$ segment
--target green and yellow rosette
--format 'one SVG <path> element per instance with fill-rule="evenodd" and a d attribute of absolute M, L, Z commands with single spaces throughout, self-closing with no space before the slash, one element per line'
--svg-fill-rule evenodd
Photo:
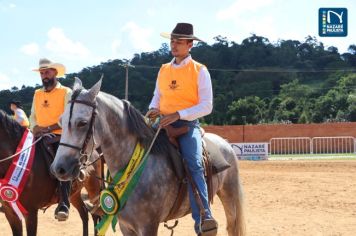
<path fill-rule="evenodd" d="M 119 206 L 120 206 L 119 201 L 116 195 L 116 193 L 111 190 L 107 189 L 106 189 L 102 191 L 101 190 L 100 199 L 100 204 L 103 211 L 108 215 L 114 215 L 118 212 Z"/>
<path fill-rule="evenodd" d="M 100 201 L 101 207 L 105 214 L 100 222 L 95 226 L 98 231 L 98 236 L 104 236 L 111 222 L 114 233 L 117 222 L 117 215 L 125 204 L 129 196 L 132 192 L 137 184 L 145 166 L 147 158 L 146 157 L 144 148 L 138 143 L 136 146 L 132 156 L 127 166 L 116 174 L 112 182 L 107 189 L 103 190 L 100 195 Z M 108 173 L 108 179 L 110 176 Z"/>

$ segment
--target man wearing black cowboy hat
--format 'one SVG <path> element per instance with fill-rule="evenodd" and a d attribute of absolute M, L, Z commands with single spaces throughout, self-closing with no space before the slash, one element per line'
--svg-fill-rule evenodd
<path fill-rule="evenodd" d="M 162 36 L 170 39 L 171 52 L 174 58 L 168 63 L 161 66 L 157 79 L 155 91 L 147 113 L 148 117 L 153 118 L 157 116 L 162 115 L 160 122 L 161 128 L 170 125 L 176 128 L 184 126 L 189 126 L 189 131 L 178 138 L 181 153 L 184 160 L 187 165 L 204 207 L 205 214 L 201 219 L 199 207 L 194 197 L 191 185 L 189 185 L 189 193 L 190 203 L 192 210 L 192 216 L 195 221 L 195 230 L 198 235 L 216 235 L 217 231 L 217 222 L 213 219 L 209 205 L 207 187 L 204 176 L 204 169 L 202 163 L 202 141 L 198 119 L 211 113 L 212 109 L 212 88 L 210 75 L 206 67 L 202 64 L 192 59 L 190 52 L 194 40 L 202 41 L 193 34 L 193 26 L 188 23 L 178 23 L 171 33 L 161 33 Z"/>
<path fill-rule="evenodd" d="M 20 125 L 24 127 L 28 127 L 29 125 L 29 121 L 27 116 L 23 109 L 20 101 L 16 101 L 12 100 L 10 103 L 10 108 L 13 112 L 14 114 L 14 118 Z"/>

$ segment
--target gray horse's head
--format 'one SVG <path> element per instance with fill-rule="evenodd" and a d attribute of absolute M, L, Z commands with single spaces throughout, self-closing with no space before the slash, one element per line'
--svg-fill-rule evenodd
<path fill-rule="evenodd" d="M 60 144 L 53 162 L 51 166 L 51 171 L 60 181 L 66 181 L 74 179 L 79 176 L 81 166 L 85 160 L 85 156 L 81 154 L 85 151 L 84 149 L 94 148 L 93 143 L 89 144 L 89 139 L 91 139 L 91 132 L 93 128 L 93 115 L 95 114 L 96 98 L 100 90 L 102 79 L 100 79 L 90 90 L 85 90 L 82 86 L 80 79 L 76 78 L 74 83 L 71 101 L 66 107 L 64 112 L 61 117 L 62 134 Z"/>

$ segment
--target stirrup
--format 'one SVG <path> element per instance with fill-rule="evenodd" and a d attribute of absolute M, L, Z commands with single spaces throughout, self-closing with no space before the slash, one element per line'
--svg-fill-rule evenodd
<path fill-rule="evenodd" d="M 55 219 L 57 219 L 59 221 L 66 221 L 68 219 L 69 215 L 69 208 L 64 204 L 60 204 L 62 205 L 59 205 L 55 211 Z M 65 208 L 65 210 L 61 209 L 60 211 L 60 208 Z"/>
<path fill-rule="evenodd" d="M 201 227 L 201 233 L 200 231 L 199 236 L 216 236 L 217 234 L 217 229 L 218 225 L 217 222 L 213 219 L 206 219 L 202 222 Z"/>

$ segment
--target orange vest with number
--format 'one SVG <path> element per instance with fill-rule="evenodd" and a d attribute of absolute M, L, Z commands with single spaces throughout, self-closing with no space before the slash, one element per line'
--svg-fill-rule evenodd
<path fill-rule="evenodd" d="M 171 63 L 163 64 L 160 70 L 158 78 L 158 86 L 160 94 L 159 111 L 160 109 L 161 114 L 165 115 L 176 112 L 180 110 L 186 109 L 196 105 L 199 103 L 198 88 L 198 79 L 200 68 L 205 66 L 191 59 L 187 64 L 181 67 L 174 68 Z"/>
<path fill-rule="evenodd" d="M 37 125 L 44 127 L 47 127 L 54 124 L 58 123 L 60 117 L 64 111 L 65 105 L 65 98 L 67 93 L 71 91 L 70 88 L 61 85 L 55 88 L 51 92 L 46 92 L 42 89 L 36 90 L 34 96 L 34 105 Z M 59 129 L 57 130 L 53 130 L 52 133 L 61 134 L 63 130 Z"/>

